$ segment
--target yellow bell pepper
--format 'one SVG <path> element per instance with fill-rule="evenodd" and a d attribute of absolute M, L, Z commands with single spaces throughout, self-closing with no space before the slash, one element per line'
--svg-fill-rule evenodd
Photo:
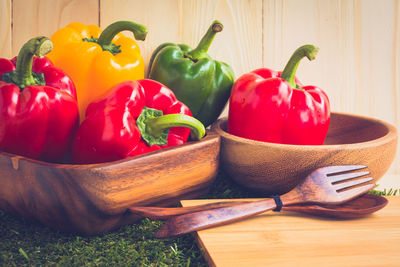
<path fill-rule="evenodd" d="M 63 69 L 73 80 L 76 87 L 81 122 L 84 119 L 87 105 L 91 102 L 99 99 L 113 86 L 127 80 L 136 80 L 144 78 L 144 62 L 140 53 L 140 49 L 134 39 L 123 35 L 121 31 L 128 30 L 132 32 L 136 40 L 144 40 L 146 36 L 147 32 L 146 28 L 142 25 L 127 21 L 119 21 L 110 25 L 102 32 L 98 26 L 94 25 L 86 25 L 76 22 L 70 24 L 56 31 L 51 38 L 54 48 L 48 56 L 52 61 L 56 67 Z"/>

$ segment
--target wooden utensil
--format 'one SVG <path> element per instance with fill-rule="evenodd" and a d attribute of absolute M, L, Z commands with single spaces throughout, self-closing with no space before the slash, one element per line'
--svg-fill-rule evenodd
<path fill-rule="evenodd" d="M 279 206 L 306 203 L 337 204 L 343 203 L 365 193 L 375 187 L 375 183 L 369 183 L 374 179 L 371 177 L 356 179 L 370 173 L 366 171 L 347 173 L 350 171 L 359 170 L 367 167 L 360 165 L 343 165 L 341 166 L 332 166 L 320 168 L 314 171 L 309 175 L 297 186 L 292 190 L 278 198 L 272 199 L 265 199 L 249 203 L 245 203 L 232 206 L 203 211 L 172 217 L 162 226 L 156 234 L 156 238 L 172 237 L 236 221 L 270 210 L 277 208 Z"/>
<path fill-rule="evenodd" d="M 307 204 L 286 206 L 282 207 L 282 211 L 289 211 L 309 214 L 323 217 L 342 218 L 357 218 L 365 216 L 381 209 L 387 205 L 388 201 L 385 197 L 372 194 L 365 194 L 357 198 L 346 202 L 340 205 Z M 202 211 L 232 206 L 240 204 L 254 202 L 252 201 L 224 201 L 222 202 L 216 202 L 194 206 L 180 207 L 172 208 L 174 207 L 160 207 L 134 206 L 129 208 L 130 211 L 138 215 L 154 220 L 166 220 L 176 216 Z"/>

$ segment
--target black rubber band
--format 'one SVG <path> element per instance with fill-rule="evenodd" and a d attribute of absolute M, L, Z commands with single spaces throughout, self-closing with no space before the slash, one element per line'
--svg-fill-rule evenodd
<path fill-rule="evenodd" d="M 274 195 L 276 196 L 272 196 L 270 197 L 274 199 L 276 204 L 276 207 L 273 211 L 279 212 L 279 210 L 280 212 L 283 206 L 283 204 L 279 195 Z"/>

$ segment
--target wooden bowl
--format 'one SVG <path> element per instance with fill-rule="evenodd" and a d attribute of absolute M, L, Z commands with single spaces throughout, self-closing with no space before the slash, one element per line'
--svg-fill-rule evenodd
<path fill-rule="evenodd" d="M 249 189 L 269 195 L 286 193 L 294 187 L 307 175 L 316 168 L 333 165 L 350 164 L 359 164 L 367 166 L 375 180 L 379 180 L 390 166 L 395 156 L 397 141 L 397 131 L 395 127 L 385 122 L 371 118 L 341 113 L 332 113 L 330 127 L 324 145 L 311 146 L 303 145 L 288 145 L 256 141 L 235 136 L 227 132 L 227 118 L 220 119 L 211 126 L 221 137 L 221 167 L 229 176 L 239 184 Z"/>
<path fill-rule="evenodd" d="M 220 136 L 209 130 L 206 136 L 199 141 L 191 141 L 185 144 L 118 161 L 106 163 L 85 165 L 52 164 L 6 153 L 0 153 L 0 208 L 28 219 L 36 220 L 52 228 L 68 233 L 75 233 L 85 235 L 92 235 L 102 233 L 136 221 L 141 218 L 127 211 L 129 206 L 136 205 L 156 205 L 165 206 L 174 204 L 181 200 L 195 197 L 207 191 L 217 174 L 219 164 Z"/>

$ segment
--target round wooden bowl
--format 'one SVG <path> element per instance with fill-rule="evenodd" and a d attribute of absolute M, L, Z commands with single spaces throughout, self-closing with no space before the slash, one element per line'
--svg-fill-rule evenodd
<path fill-rule="evenodd" d="M 221 137 L 221 157 L 220 161 L 222 169 L 234 180 L 239 184 L 249 189 L 269 195 L 286 193 L 298 184 L 304 177 L 317 168 L 326 166 L 348 164 L 357 164 L 366 165 L 372 176 L 377 182 L 390 166 L 395 156 L 398 136 L 396 128 L 386 122 L 371 118 L 341 113 L 332 113 L 330 127 L 324 144 L 315 146 L 299 145 L 288 145 L 256 141 L 235 136 L 227 132 L 227 118 L 220 119 L 211 126 Z"/>
<path fill-rule="evenodd" d="M 52 228 L 68 233 L 75 233 L 85 235 L 93 235 L 112 230 L 126 224 L 131 224 L 141 218 L 129 212 L 128 207 L 135 205 L 169 206 L 176 203 L 180 200 L 196 197 L 207 191 L 217 174 L 219 165 L 220 137 L 215 132 L 207 131 L 207 135 L 199 141 L 191 141 L 185 144 L 118 161 L 106 163 L 85 165 L 53 164 L 34 160 L 6 153 L 0 153 L 0 208 L 28 219 L 36 220 Z"/>

